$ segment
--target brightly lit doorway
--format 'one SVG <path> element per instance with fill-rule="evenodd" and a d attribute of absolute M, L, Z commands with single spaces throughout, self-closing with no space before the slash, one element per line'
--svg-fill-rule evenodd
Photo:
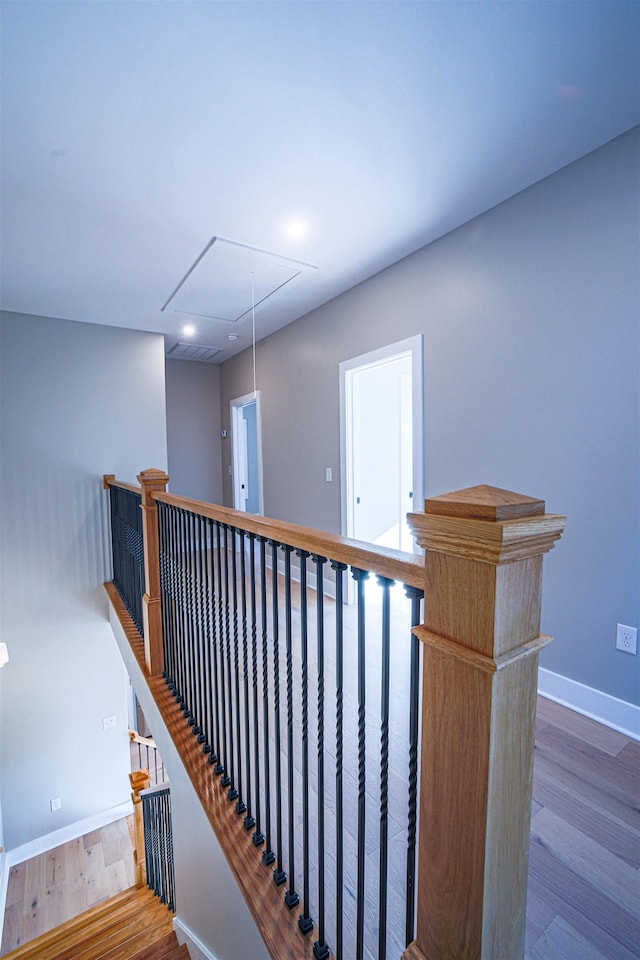
<path fill-rule="evenodd" d="M 232 456 L 233 501 L 234 509 L 257 514 L 263 514 L 262 463 L 260 402 L 260 391 L 231 400 Z"/>
<path fill-rule="evenodd" d="M 423 497 L 423 349 L 422 336 L 417 336 L 340 363 L 341 409 L 341 431 L 342 529 L 345 536 L 413 553 L 417 549 L 406 520 L 406 514 L 420 507 Z"/>

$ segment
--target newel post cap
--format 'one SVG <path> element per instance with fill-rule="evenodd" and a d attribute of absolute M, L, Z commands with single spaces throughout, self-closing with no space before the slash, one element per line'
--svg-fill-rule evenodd
<path fill-rule="evenodd" d="M 170 478 L 168 474 L 164 471 L 156 468 L 150 468 L 141 472 L 137 477 L 138 481 L 142 488 L 142 493 L 143 505 L 150 503 L 150 493 L 158 491 L 165 492 Z"/>
<path fill-rule="evenodd" d="M 424 513 L 408 514 L 408 522 L 417 541 L 426 550 L 491 563 L 501 563 L 541 554 L 550 550 L 563 531 L 566 521 L 564 516 L 546 514 L 543 500 L 488 485 L 480 485 L 427 499 Z"/>

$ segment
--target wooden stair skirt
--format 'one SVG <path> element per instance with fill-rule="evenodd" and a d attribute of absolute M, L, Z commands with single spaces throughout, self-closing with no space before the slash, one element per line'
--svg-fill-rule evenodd
<path fill-rule="evenodd" d="M 90 910 L 4 955 L 3 960 L 188 960 L 189 956 L 186 946 L 179 946 L 173 927 L 173 915 L 148 888 L 130 889 L 94 907 Z"/>

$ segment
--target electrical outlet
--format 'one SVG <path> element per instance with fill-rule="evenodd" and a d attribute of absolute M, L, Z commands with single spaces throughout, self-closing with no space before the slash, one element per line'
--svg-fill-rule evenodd
<path fill-rule="evenodd" d="M 635 655 L 637 652 L 637 628 L 617 623 L 616 649 Z"/>
<path fill-rule="evenodd" d="M 51 798 L 50 803 L 51 811 L 54 812 L 61 809 L 61 797 Z"/>
<path fill-rule="evenodd" d="M 104 717 L 102 720 L 103 729 L 106 730 L 111 728 L 115 728 L 117 724 L 116 716 L 111 716 L 109 717 Z"/>

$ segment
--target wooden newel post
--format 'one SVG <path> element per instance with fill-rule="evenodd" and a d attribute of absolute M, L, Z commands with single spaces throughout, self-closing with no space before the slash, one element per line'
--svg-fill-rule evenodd
<path fill-rule="evenodd" d="M 151 785 L 149 770 L 142 769 L 129 774 L 132 791 L 131 797 L 134 805 L 134 825 L 135 839 L 134 862 L 136 887 L 141 888 L 147 884 L 144 830 L 142 802 L 140 794 Z"/>
<path fill-rule="evenodd" d="M 170 477 L 164 472 L 156 469 L 147 469 L 137 476 L 142 489 L 142 502 L 144 546 L 144 559 L 146 592 L 143 597 L 144 640 L 146 665 L 150 676 L 162 675 L 164 668 L 160 587 L 159 545 L 157 505 L 151 496 L 151 492 L 165 492 Z"/>
<path fill-rule="evenodd" d="M 415 629 L 424 646 L 423 702 L 417 926 L 417 937 L 403 955 L 406 960 L 522 960 L 524 948 L 538 653 L 550 638 L 540 636 L 542 557 L 561 535 L 566 518 L 545 513 L 544 502 L 491 487 L 481 486 L 427 500 L 424 514 L 411 514 L 408 519 L 419 543 L 425 548 L 425 624 Z"/>

